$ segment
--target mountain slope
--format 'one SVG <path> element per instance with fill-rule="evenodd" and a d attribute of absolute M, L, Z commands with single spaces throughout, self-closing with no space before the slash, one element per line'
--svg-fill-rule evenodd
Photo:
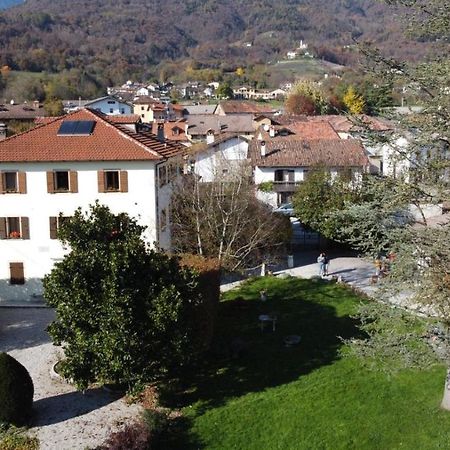
<path fill-rule="evenodd" d="M 2 9 L 6 9 L 13 6 L 17 5 L 23 2 L 25 0 L 0 0 L 0 10 Z"/>
<path fill-rule="evenodd" d="M 167 59 L 192 58 L 199 66 L 224 67 L 264 62 L 271 58 L 277 58 L 301 39 L 316 47 L 320 55 L 320 48 L 339 59 L 343 46 L 353 44 L 353 38 L 369 39 L 402 56 L 421 55 L 423 43 L 406 43 L 389 9 L 381 3 L 369 0 L 228 0 L 102 0 L 29 0 L 20 6 L 0 14 L 0 64 L 7 64 L 18 70 L 46 71 L 58 71 L 69 68 L 81 68 L 92 74 L 106 74 L 111 81 L 122 79 L 127 74 L 138 73 Z M 249 41 L 253 43 L 250 48 L 242 43 Z"/>

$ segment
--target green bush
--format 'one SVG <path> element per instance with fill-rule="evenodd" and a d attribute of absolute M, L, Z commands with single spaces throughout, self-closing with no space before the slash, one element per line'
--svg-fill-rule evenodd
<path fill-rule="evenodd" d="M 15 359 L 6 353 L 0 353 L 0 422 L 10 423 L 16 425 L 20 425 L 25 423 L 29 417 L 31 411 L 33 399 L 34 389 L 32 380 L 26 368 Z"/>
<path fill-rule="evenodd" d="M 9 427 L 6 425 L 0 425 L 0 450 L 39 450 L 39 442 L 37 438 L 28 436 L 26 434 L 26 430 L 22 428 L 17 428 L 13 426 Z"/>

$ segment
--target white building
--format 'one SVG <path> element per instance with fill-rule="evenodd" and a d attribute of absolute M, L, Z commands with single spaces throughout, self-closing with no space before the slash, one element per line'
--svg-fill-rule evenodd
<path fill-rule="evenodd" d="M 132 114 L 132 105 L 117 98 L 113 96 L 106 96 L 84 103 L 84 107 L 109 115 L 116 115 L 123 114 L 127 115 Z"/>
<path fill-rule="evenodd" d="M 66 252 L 56 238 L 56 230 L 60 222 L 60 214 L 65 217 L 71 216 L 78 207 L 85 209 L 97 200 L 111 209 L 113 213 L 126 212 L 147 227 L 144 237 L 149 244 L 155 244 L 164 249 L 171 249 L 169 206 L 171 193 L 171 181 L 179 171 L 183 148 L 175 144 L 161 142 L 149 133 L 136 132 L 126 126 L 118 124 L 106 116 L 92 110 L 84 109 L 0 142 L 0 300 L 27 300 L 42 293 L 41 279 Z"/>
<path fill-rule="evenodd" d="M 258 190 L 258 198 L 274 206 L 290 202 L 299 184 L 306 180 L 309 172 L 319 165 L 327 167 L 333 177 L 343 171 L 350 171 L 355 180 L 360 179 L 361 174 L 368 170 L 369 162 L 363 147 L 358 140 L 323 139 L 307 140 L 288 137 L 266 137 L 262 139 L 254 139 L 251 143 L 249 149 L 249 156 L 253 169 L 254 181 L 256 185 L 266 185 L 264 189 Z"/>
<path fill-rule="evenodd" d="M 202 144 L 192 147 L 189 154 L 187 163 L 189 172 L 198 175 L 201 182 L 210 182 L 220 180 L 226 180 L 235 176 L 242 176 L 242 169 L 248 160 L 248 140 L 236 134 L 225 134 L 216 138 L 214 134 L 208 135 L 209 141 L 207 144 Z"/>

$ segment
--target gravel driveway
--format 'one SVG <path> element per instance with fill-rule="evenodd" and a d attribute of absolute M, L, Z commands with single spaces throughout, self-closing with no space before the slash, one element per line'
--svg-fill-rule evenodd
<path fill-rule="evenodd" d="M 44 450 L 70 450 L 92 448 L 102 443 L 111 431 L 118 429 L 123 423 L 131 421 L 138 416 L 142 410 L 138 405 L 128 406 L 123 399 L 118 398 L 100 389 L 90 389 L 84 394 L 78 392 L 70 385 L 58 379 L 51 379 L 49 370 L 59 358 L 62 350 L 52 345 L 45 329 L 54 317 L 54 313 L 51 309 L 41 308 L 0 308 L 0 351 L 5 351 L 22 363 L 28 370 L 34 382 L 34 414 L 31 432 L 37 436 L 40 441 L 40 448 Z"/>

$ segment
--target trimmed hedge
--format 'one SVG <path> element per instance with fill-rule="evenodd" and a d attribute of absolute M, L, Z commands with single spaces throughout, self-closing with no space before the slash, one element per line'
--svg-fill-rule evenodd
<path fill-rule="evenodd" d="M 0 422 L 10 423 L 16 425 L 22 425 L 27 422 L 31 413 L 34 392 L 34 388 L 32 380 L 26 368 L 15 359 L 6 353 L 0 353 Z"/>

